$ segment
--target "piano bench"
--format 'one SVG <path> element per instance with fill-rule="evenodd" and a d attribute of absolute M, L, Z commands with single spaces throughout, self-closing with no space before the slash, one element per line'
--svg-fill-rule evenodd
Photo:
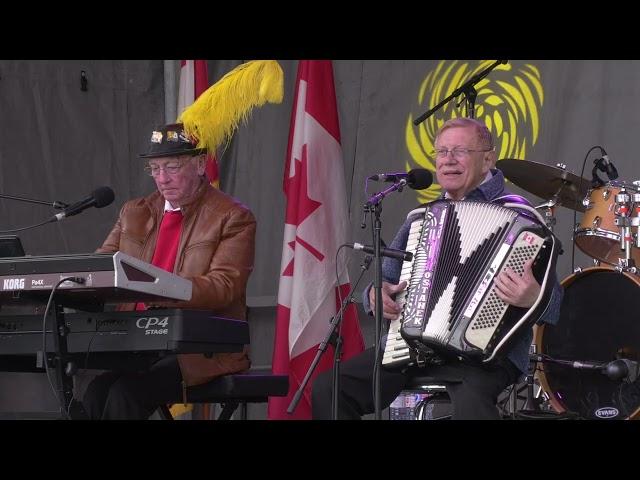
<path fill-rule="evenodd" d="M 197 403 L 219 403 L 224 406 L 217 420 L 229 420 L 239 405 L 241 405 L 241 419 L 246 421 L 246 404 L 251 403 L 266 403 L 269 396 L 286 396 L 289 388 L 288 375 L 274 375 L 269 372 L 251 370 L 245 373 L 231 374 L 218 377 L 207 383 L 187 388 L 187 402 L 192 404 Z M 160 417 L 168 420 L 173 419 L 166 405 L 162 405 L 159 409 Z M 181 403 L 183 399 L 177 399 L 175 403 Z"/>

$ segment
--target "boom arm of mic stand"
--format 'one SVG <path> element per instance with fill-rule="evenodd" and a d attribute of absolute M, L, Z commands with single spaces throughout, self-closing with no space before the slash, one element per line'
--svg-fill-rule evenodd
<path fill-rule="evenodd" d="M 316 354 L 304 378 L 287 409 L 287 414 L 292 414 L 296 408 L 301 398 L 305 388 L 317 366 L 320 360 L 322 355 L 326 350 L 331 341 L 334 336 L 337 327 L 341 321 L 345 310 L 353 301 L 353 297 L 356 287 L 362 278 L 365 272 L 370 265 L 371 257 L 367 256 L 363 262 L 362 270 L 349 295 L 343 301 L 340 310 L 335 314 L 330 323 L 329 329 L 325 338 L 320 344 Z"/>
<path fill-rule="evenodd" d="M 537 362 L 544 363 L 555 363 L 553 364 L 568 366 L 574 368 L 581 368 L 589 370 L 597 370 L 601 369 L 606 368 L 607 364 L 605 363 L 598 364 L 591 362 L 574 360 L 574 361 L 569 360 L 557 359 L 547 355 L 543 354 L 530 354 L 529 359 Z"/>
<path fill-rule="evenodd" d="M 468 118 L 475 118 L 475 103 L 477 95 L 477 91 L 473 85 L 469 85 L 464 91 L 466 103 L 466 114 Z"/>
<path fill-rule="evenodd" d="M 501 64 L 506 64 L 508 60 L 499 60 L 483 71 L 475 75 L 461 86 L 455 90 L 446 98 L 437 105 L 415 119 L 412 123 L 416 126 L 424 121 L 448 102 L 463 93 L 472 92 L 473 86 L 490 73 L 496 67 Z M 473 104 L 475 101 L 475 96 L 473 96 Z M 474 93 L 475 89 L 473 89 Z M 472 114 L 471 118 L 473 118 Z"/>
<path fill-rule="evenodd" d="M 407 179 L 403 178 L 394 183 L 389 187 L 371 196 L 365 205 L 365 210 L 369 210 L 374 207 L 378 206 L 387 195 L 395 191 L 401 192 L 404 187 L 407 183 Z"/>
<path fill-rule="evenodd" d="M 33 199 L 3 194 L 0 194 L 0 198 L 2 198 L 19 201 L 30 203 L 46 205 L 51 206 L 56 209 L 63 209 L 68 207 L 69 205 L 63 202 L 56 201 L 52 202 Z"/>

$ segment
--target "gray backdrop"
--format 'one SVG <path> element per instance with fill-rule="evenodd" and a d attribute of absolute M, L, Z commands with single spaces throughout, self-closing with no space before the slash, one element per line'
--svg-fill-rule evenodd
<path fill-rule="evenodd" d="M 149 193 L 155 188 L 150 178 L 144 175 L 137 154 L 144 149 L 151 127 L 164 122 L 163 61 L 159 60 L 47 61 L 0 61 L 0 193 L 69 203 L 85 198 L 97 186 L 110 185 L 117 197 L 110 207 L 89 210 L 66 221 L 19 233 L 29 255 L 92 252 L 108 233 L 124 200 Z M 525 159 L 553 165 L 560 162 L 578 174 L 588 148 L 598 144 L 604 146 L 624 180 L 635 180 L 640 174 L 635 158 L 640 100 L 640 61 L 577 61 L 511 60 L 510 71 L 494 71 L 486 88 L 501 96 L 509 91 L 499 81 L 520 85 L 514 79 L 517 74 L 526 81 L 532 65 L 538 72 L 544 100 L 529 83 L 530 90 L 537 101 L 538 136 L 532 141 L 532 114 L 507 105 L 489 106 L 489 92 L 480 92 L 477 105 L 505 119 L 504 131 L 510 132 L 507 109 L 515 116 L 519 134 L 526 139 Z M 371 243 L 371 229 L 360 230 L 364 180 L 370 174 L 419 167 L 407 145 L 408 121 L 434 105 L 418 98 L 422 86 L 427 97 L 437 89 L 423 86 L 428 76 L 448 80 L 439 97 L 481 64 L 477 61 L 374 61 L 334 60 L 334 69 L 353 242 Z M 248 204 L 258 217 L 256 264 L 247 292 L 252 310 L 252 334 L 254 363 L 267 367 L 270 363 L 282 241 L 285 199 L 281 188 L 297 61 L 279 61 L 285 73 L 284 103 L 256 109 L 249 123 L 241 127 L 220 159 L 222 189 Z M 45 385 L 36 396 L 14 388 L 28 374 L 3 374 L 0 378 L 0 410 L 32 410 L 47 403 Z M 52 208 L 0 199 L 1 229 L 11 229 L 38 223 L 56 213 Z M 412 190 L 386 198 L 383 214 L 383 238 L 389 243 L 407 211 L 421 201 Z M 559 261 L 558 274 L 561 280 L 571 274 L 572 212 L 565 208 L 558 209 L 556 232 L 566 248 Z M 242 61 L 238 60 L 209 61 L 209 76 L 211 84 Z M 354 252 L 351 262 L 352 280 L 357 270 L 360 254 Z M 451 105 L 433 119 L 440 122 L 452 115 Z M 372 343 L 371 322 L 362 321 L 368 343 Z M 576 265 L 588 266 L 591 259 L 578 252 Z M 81 71 L 88 78 L 87 91 L 81 89 Z M 594 152 L 588 161 L 585 176 L 589 180 Z M 536 203 L 541 199 L 513 187 Z M 462 77 L 454 76 L 466 64 Z"/>

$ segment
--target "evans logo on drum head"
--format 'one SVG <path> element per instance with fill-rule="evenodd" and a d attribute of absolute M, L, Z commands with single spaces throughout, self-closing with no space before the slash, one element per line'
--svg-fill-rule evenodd
<path fill-rule="evenodd" d="M 603 419 L 607 419 L 617 417 L 619 414 L 619 410 L 613 407 L 603 407 L 595 411 L 595 412 L 596 417 Z"/>

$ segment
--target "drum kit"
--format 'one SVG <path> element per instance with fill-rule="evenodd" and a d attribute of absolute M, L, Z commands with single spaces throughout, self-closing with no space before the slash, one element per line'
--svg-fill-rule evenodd
<path fill-rule="evenodd" d="M 531 351 L 531 371 L 528 377 L 529 392 L 525 408 L 532 418 L 539 417 L 602 419 L 640 419 L 640 377 L 638 373 L 640 362 L 640 233 L 640 182 L 628 182 L 616 180 L 593 182 L 567 171 L 565 165 L 554 166 L 517 159 L 502 159 L 496 165 L 510 182 L 546 201 L 535 207 L 541 212 L 550 230 L 555 229 L 555 208 L 562 206 L 583 214 L 581 221 L 574 226 L 572 238 L 576 246 L 593 260 L 594 266 L 579 268 L 561 282 L 564 291 L 559 324 L 536 326 Z M 537 398 L 531 399 L 534 373 L 539 389 Z"/>

